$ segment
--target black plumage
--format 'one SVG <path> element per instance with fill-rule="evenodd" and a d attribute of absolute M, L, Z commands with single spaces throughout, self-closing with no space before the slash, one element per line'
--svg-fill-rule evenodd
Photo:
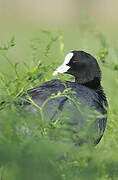
<path fill-rule="evenodd" d="M 98 143 L 103 135 L 106 126 L 107 118 L 107 112 L 106 108 L 108 105 L 105 94 L 101 85 L 101 71 L 99 66 L 95 58 L 89 54 L 83 51 L 71 51 L 66 57 L 64 62 L 53 74 L 54 76 L 60 73 L 67 73 L 73 75 L 75 78 L 75 82 L 65 81 L 64 82 L 58 79 L 49 81 L 42 84 L 32 89 L 28 90 L 28 94 L 35 103 L 40 106 L 46 101 L 43 112 L 45 116 L 45 120 L 49 120 L 53 122 L 57 119 L 60 113 L 64 113 L 66 117 L 65 124 L 72 126 L 73 131 L 79 135 L 79 131 L 86 131 L 85 134 L 86 134 L 82 139 L 83 142 L 87 142 L 90 138 L 96 144 Z M 23 104 L 32 108 L 30 109 L 36 110 L 36 107 L 29 103 L 24 101 Z M 61 91 L 60 96 L 51 98 L 53 94 L 57 95 Z M 49 99 L 49 101 L 46 100 Z M 87 125 L 90 124 L 90 126 Z"/>

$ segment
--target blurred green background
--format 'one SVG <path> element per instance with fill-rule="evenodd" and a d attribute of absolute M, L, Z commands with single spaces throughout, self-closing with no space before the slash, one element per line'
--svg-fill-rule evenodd
<path fill-rule="evenodd" d="M 90 1 L 84 0 L 59 0 L 61 1 L 53 0 L 50 1 L 46 0 L 19 0 L 21 1 L 15 0 L 10 1 L 6 0 L 1 0 L 0 3 L 0 18 L 3 22 L 5 20 L 10 22 L 14 22 L 18 25 L 20 23 L 27 23 L 31 24 L 31 23 L 39 25 L 42 23 L 45 24 L 53 23 L 51 24 L 69 25 L 74 23 L 76 24 L 79 22 L 81 14 L 86 13 L 87 13 L 94 18 L 96 22 L 101 24 L 104 25 L 112 25 L 110 24 L 117 26 L 117 10 L 118 2 L 114 0 L 112 2 L 109 0 L 98 0 L 100 1 L 94 0 L 88 0 Z"/>
<path fill-rule="evenodd" d="M 117 10 L 118 12 L 118 2 L 114 0 L 112 2 L 109 0 L 99 0 L 101 1 L 93 0 L 59 0 L 61 1 L 55 0 L 50 0 L 52 1 L 46 0 L 11 0 L 13 1 L 5 0 L 0 0 L 0 44 L 1 44 L 8 40 L 11 36 L 15 36 L 17 43 L 17 47 L 15 52 L 19 53 L 19 59 L 27 58 L 29 51 L 28 46 L 29 48 L 29 39 L 38 36 L 40 29 L 44 29 L 53 30 L 62 29 L 64 36 L 64 41 L 69 47 L 73 49 L 74 47 L 79 48 L 80 43 L 78 38 L 82 36 L 79 34 L 78 29 L 80 25 L 86 26 L 85 18 L 91 18 L 94 23 L 101 28 L 101 30 L 105 32 L 109 39 L 112 40 L 115 45 L 117 45 L 117 40 L 118 20 L 117 22 L 118 15 Z"/>
<path fill-rule="evenodd" d="M 24 35 L 25 40 L 30 37 L 32 37 L 32 33 L 36 34 L 37 32 L 38 34 L 39 28 L 45 27 L 43 28 L 63 28 L 61 29 L 67 28 L 67 30 L 71 30 L 71 28 L 75 29 L 81 23 L 85 24 L 84 23 L 82 17 L 85 16 L 89 16 L 93 19 L 96 24 L 103 28 L 108 32 L 112 32 L 112 36 L 116 31 L 115 38 L 116 39 L 118 27 L 118 20 L 117 22 L 118 14 L 117 15 L 118 7 L 118 2 L 114 0 L 112 2 L 109 0 L 99 0 L 101 1 L 93 0 L 59 0 L 61 1 L 55 0 L 50 0 L 52 1 L 44 0 L 11 0 L 13 1 L 5 0 L 0 0 L 0 36 L 1 40 L 10 36 L 11 35 L 15 34 L 18 38 L 22 40 Z"/>
<path fill-rule="evenodd" d="M 102 29 L 113 42 L 115 44 L 117 44 L 117 40 L 118 20 L 117 22 L 118 15 L 117 10 L 118 12 L 118 2 L 114 0 L 112 2 L 109 0 L 79 0 L 50 0 L 52 1 L 46 0 L 11 0 L 13 1 L 5 0 L 0 0 L 0 42 L 1 44 L 6 41 L 12 36 L 14 35 L 16 39 L 17 43 L 17 47 L 16 52 L 18 52 L 21 59 L 28 56 L 29 51 L 28 47 L 29 39 L 35 36 L 38 36 L 40 29 L 47 29 L 53 30 L 61 28 L 64 33 L 64 42 L 70 45 L 70 48 L 78 47 L 79 42 L 79 38 L 82 35 L 77 31 L 80 25 L 86 26 L 86 22 L 84 18 L 91 18 L 94 23 Z"/>

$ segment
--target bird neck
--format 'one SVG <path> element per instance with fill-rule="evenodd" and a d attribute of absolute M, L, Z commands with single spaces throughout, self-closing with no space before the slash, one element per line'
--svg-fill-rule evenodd
<path fill-rule="evenodd" d="M 100 83 L 100 79 L 96 77 L 97 78 L 95 78 L 92 80 L 85 83 L 81 83 L 79 82 L 79 78 L 75 78 L 75 82 L 79 84 L 83 85 L 96 91 L 101 87 Z"/>
<path fill-rule="evenodd" d="M 83 84 L 78 82 L 80 81 L 76 78 L 75 81 L 77 83 L 85 86 L 89 88 L 94 90 L 98 95 L 99 97 L 106 107 L 108 106 L 108 104 L 105 93 L 104 92 L 103 88 L 100 83 L 100 79 L 98 78 L 94 78 L 94 80 L 88 82 Z"/>

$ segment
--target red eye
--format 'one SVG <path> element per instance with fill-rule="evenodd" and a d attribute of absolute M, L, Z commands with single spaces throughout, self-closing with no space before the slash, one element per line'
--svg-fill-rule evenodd
<path fill-rule="evenodd" d="M 77 63 L 78 61 L 78 59 L 74 59 L 73 62 L 73 63 Z"/>

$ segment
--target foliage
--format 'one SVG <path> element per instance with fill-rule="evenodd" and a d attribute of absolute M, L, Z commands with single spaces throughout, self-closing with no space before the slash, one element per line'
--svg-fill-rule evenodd
<path fill-rule="evenodd" d="M 113 98 L 113 94 L 110 89 L 107 93 L 110 95 L 109 102 L 110 106 L 109 110 L 107 128 L 104 136 L 100 144 L 95 147 L 90 145 L 74 146 L 72 142 L 68 141 L 71 135 L 64 134 L 63 127 L 61 130 L 60 119 L 53 123 L 43 121 L 43 114 L 35 113 L 23 108 L 22 106 L 18 108 L 14 102 L 16 102 L 20 96 L 27 92 L 27 90 L 39 84 L 44 81 L 50 80 L 52 78 L 51 74 L 59 64 L 58 59 L 56 62 L 54 57 L 59 56 L 59 59 L 64 59 L 64 45 L 62 32 L 60 30 L 56 33 L 51 33 L 42 29 L 40 37 L 32 38 L 31 44 L 32 56 L 28 62 L 23 61 L 21 65 L 25 71 L 21 71 L 19 67 L 19 62 L 15 63 L 10 60 L 8 53 L 15 44 L 15 39 L 13 38 L 5 45 L 0 47 L 0 55 L 9 65 L 12 69 L 14 75 L 12 77 L 4 73 L 0 73 L 0 147 L 0 180 L 22 180 L 20 179 L 29 180 L 37 180 L 41 179 L 48 180 L 52 179 L 67 180 L 87 180 L 91 179 L 98 180 L 117 180 L 118 178 L 117 131 L 117 118 L 118 114 L 117 109 L 117 104 L 114 104 Z M 117 56 L 115 48 L 109 43 L 105 36 L 90 24 L 85 27 L 85 30 L 82 26 L 79 31 L 84 34 L 85 38 L 87 38 L 84 33 L 91 34 L 91 28 L 96 42 L 97 40 L 99 45 L 96 55 L 102 68 L 105 72 L 116 73 L 116 77 L 114 81 L 114 88 L 117 88 L 117 72 L 118 62 L 112 58 L 113 53 Z M 68 97 L 70 89 L 66 89 L 64 94 L 60 93 L 55 96 L 66 96 Z M 56 132 L 60 138 L 60 140 L 52 136 L 52 132 Z M 36 106 L 29 96 L 28 100 Z M 53 94 L 51 98 L 56 98 Z M 63 82 L 63 78 L 61 75 L 60 77 Z M 70 99 L 70 101 L 74 101 L 74 99 Z M 41 111 L 42 107 L 38 107 Z M 46 102 L 44 102 L 43 107 Z"/>

